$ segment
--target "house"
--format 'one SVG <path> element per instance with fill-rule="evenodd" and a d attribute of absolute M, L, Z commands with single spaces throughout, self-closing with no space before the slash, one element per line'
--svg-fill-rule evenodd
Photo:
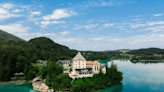
<path fill-rule="evenodd" d="M 78 52 L 78 53 L 72 60 L 72 72 L 70 72 L 69 76 L 74 79 L 75 78 L 92 77 L 94 74 L 98 74 L 99 73 L 101 68 L 101 64 L 97 61 L 86 61 L 86 59 L 82 56 L 80 52 Z M 106 71 L 106 70 L 105 69 L 103 69 L 101 70 L 105 71 L 105 72 L 102 73 L 106 73 Z"/>
<path fill-rule="evenodd" d="M 57 63 L 59 63 L 63 65 L 64 66 L 71 66 L 72 64 L 72 60 L 58 60 Z"/>
<path fill-rule="evenodd" d="M 44 60 L 46 61 L 42 60 L 37 60 L 37 64 L 40 65 L 47 66 L 47 62 L 49 61 Z"/>
<path fill-rule="evenodd" d="M 37 77 L 33 79 L 32 84 L 34 90 L 42 92 L 55 92 L 51 89 L 49 89 L 49 88 L 40 77 Z"/>

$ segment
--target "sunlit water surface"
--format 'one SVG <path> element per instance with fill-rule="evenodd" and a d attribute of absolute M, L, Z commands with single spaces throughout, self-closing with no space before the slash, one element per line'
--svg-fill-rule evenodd
<path fill-rule="evenodd" d="M 32 84 L 30 83 L 25 83 L 21 85 L 17 85 L 18 82 L 13 82 L 15 83 L 7 83 L 3 84 L 5 83 L 0 83 L 0 92 L 36 92 L 38 91 L 34 91 L 32 87 Z"/>
<path fill-rule="evenodd" d="M 133 63 L 130 61 L 126 61 L 114 60 L 114 63 L 118 65 L 119 70 L 123 72 L 123 79 L 122 84 L 121 84 L 114 86 L 108 88 L 103 90 L 97 91 L 100 92 L 164 92 L 164 63 Z M 32 89 L 31 83 L 26 83 L 22 85 L 19 85 L 19 86 L 14 83 L 8 83 L 6 84 L 0 84 L 0 92 L 37 92 Z M 111 63 L 112 62 L 108 62 L 109 67 Z"/>
<path fill-rule="evenodd" d="M 103 90 L 97 91 L 100 92 L 164 92 L 164 63 L 148 63 L 150 62 L 144 63 L 133 63 L 130 61 L 126 61 L 114 60 L 114 63 L 118 65 L 119 70 L 123 72 L 123 79 L 122 84 L 117 85 Z M 111 63 L 112 62 L 108 62 L 109 67 Z"/>

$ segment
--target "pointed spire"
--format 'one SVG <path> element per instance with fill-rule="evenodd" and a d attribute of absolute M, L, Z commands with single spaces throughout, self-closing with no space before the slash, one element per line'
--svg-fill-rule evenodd
<path fill-rule="evenodd" d="M 73 61 L 86 61 L 86 59 L 82 56 L 80 52 L 78 52 L 78 53 L 73 59 Z"/>

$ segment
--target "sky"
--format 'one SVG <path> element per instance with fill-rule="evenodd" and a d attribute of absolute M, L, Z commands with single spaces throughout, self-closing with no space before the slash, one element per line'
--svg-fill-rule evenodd
<path fill-rule="evenodd" d="M 17 36 L 27 41 L 34 38 L 39 37 L 47 37 L 51 39 L 55 42 L 69 47 L 70 49 L 83 50 L 101 51 L 106 50 L 129 49 L 133 49 L 146 48 L 153 47 L 164 48 L 164 0 L 0 0 L 0 29 L 7 32 Z"/>

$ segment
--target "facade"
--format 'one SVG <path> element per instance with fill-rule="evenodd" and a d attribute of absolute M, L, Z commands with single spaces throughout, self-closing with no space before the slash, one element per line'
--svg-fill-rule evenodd
<path fill-rule="evenodd" d="M 97 61 L 87 61 L 86 64 L 87 69 L 88 68 L 92 68 L 94 74 L 98 74 L 100 70 L 100 66 L 101 64 Z"/>
<path fill-rule="evenodd" d="M 40 60 L 38 60 L 37 63 L 39 65 L 47 66 L 47 62 L 49 61 L 44 60 L 46 61 Z"/>
<path fill-rule="evenodd" d="M 33 79 L 32 84 L 34 90 L 42 92 L 54 92 L 54 90 L 53 89 L 49 89 L 49 88 L 43 81 L 40 77 L 37 77 Z"/>
<path fill-rule="evenodd" d="M 101 64 L 97 61 L 86 61 L 86 59 L 82 56 L 80 52 L 78 52 L 78 53 L 72 60 L 72 71 L 69 75 L 70 77 L 74 79 L 75 78 L 92 77 L 94 74 L 98 74 L 99 73 Z"/>
<path fill-rule="evenodd" d="M 60 63 L 64 66 L 71 66 L 72 64 L 72 60 L 58 60 L 57 63 Z"/>

